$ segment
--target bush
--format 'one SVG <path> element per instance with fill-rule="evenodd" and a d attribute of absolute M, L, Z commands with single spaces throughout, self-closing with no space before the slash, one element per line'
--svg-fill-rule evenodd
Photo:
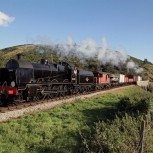
<path fill-rule="evenodd" d="M 136 150 L 137 145 L 139 137 L 139 125 L 140 120 L 138 120 L 129 116 L 126 116 L 122 118 L 116 117 L 116 119 L 112 121 L 110 121 L 104 122 L 104 121 L 96 123 L 95 128 L 95 133 L 90 135 L 93 135 L 89 140 L 86 138 L 83 139 L 84 146 L 84 150 L 82 151 L 89 153 L 118 153 L 135 152 Z"/>
<path fill-rule="evenodd" d="M 129 97 L 125 97 L 121 98 L 119 102 L 117 104 L 117 110 L 121 112 L 125 112 L 129 111 L 132 107 L 132 105 L 131 101 Z"/>
<path fill-rule="evenodd" d="M 153 142 L 152 138 L 153 134 L 151 131 L 152 125 L 152 121 L 149 115 L 150 114 L 145 115 L 141 115 L 137 117 L 129 116 L 131 115 L 126 114 L 125 116 L 121 117 L 116 117 L 113 121 L 109 121 L 105 122 L 104 121 L 96 123 L 95 126 L 95 131 L 89 135 L 91 136 L 86 137 L 82 137 L 83 144 L 82 151 L 82 152 L 91 153 L 124 153 L 139 152 L 141 147 L 141 139 L 140 135 L 144 134 L 143 147 L 143 151 L 144 153 L 153 152 L 153 147 L 152 142 Z M 142 123 L 145 123 L 144 129 L 140 129 L 142 128 Z"/>
<path fill-rule="evenodd" d="M 150 110 L 151 105 L 150 104 L 150 99 L 148 98 L 144 98 L 142 99 L 135 104 L 134 108 L 135 112 L 146 113 Z"/>
<path fill-rule="evenodd" d="M 151 108 L 151 97 L 147 96 L 142 98 L 143 97 L 138 97 L 137 95 L 137 99 L 135 96 L 132 100 L 132 98 L 130 99 L 129 97 L 125 97 L 121 98 L 119 102 L 118 101 L 116 108 L 117 106 L 117 111 L 123 113 L 147 113 Z"/>
<path fill-rule="evenodd" d="M 89 134 L 91 135 L 87 137 L 86 136 L 82 137 L 83 145 L 83 149 L 82 147 L 83 152 L 92 153 L 121 153 L 138 152 L 139 150 L 140 135 L 142 131 L 143 133 L 145 138 L 144 143 L 144 152 L 153 152 L 152 138 L 153 134 L 151 130 L 152 126 L 152 113 L 150 113 L 149 121 L 148 118 L 148 113 L 151 109 L 151 103 L 152 97 L 148 94 L 145 95 L 143 94 L 138 93 L 133 96 L 120 98 L 120 99 L 116 106 L 116 110 L 117 114 L 114 120 L 107 120 L 106 122 L 102 121 L 97 123 L 95 123 L 94 132 Z M 145 123 L 144 131 L 143 132 L 141 128 L 142 123 Z"/>

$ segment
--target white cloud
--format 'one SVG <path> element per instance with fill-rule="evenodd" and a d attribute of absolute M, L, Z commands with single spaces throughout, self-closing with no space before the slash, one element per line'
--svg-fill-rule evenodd
<path fill-rule="evenodd" d="M 10 23 L 14 21 L 16 19 L 13 17 L 11 17 L 4 13 L 0 11 L 0 26 L 8 26 L 9 24 Z"/>

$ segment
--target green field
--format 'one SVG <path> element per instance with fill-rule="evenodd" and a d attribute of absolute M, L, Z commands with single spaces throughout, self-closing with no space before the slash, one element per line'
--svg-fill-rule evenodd
<path fill-rule="evenodd" d="M 77 100 L 73 103 L 46 111 L 30 115 L 27 115 L 21 118 L 13 120 L 9 122 L 0 124 L 0 153 L 65 153 L 88 152 L 129 152 L 128 148 L 132 151 L 138 151 L 138 147 L 140 131 L 141 123 L 146 123 L 145 121 L 147 120 L 146 129 L 147 132 L 144 133 L 145 138 L 143 141 L 143 148 L 144 152 L 153 152 L 153 141 L 152 118 L 148 115 L 152 114 L 152 93 L 149 93 L 136 86 L 116 91 L 99 96 L 84 100 Z M 124 101 L 124 104 L 121 103 Z"/>

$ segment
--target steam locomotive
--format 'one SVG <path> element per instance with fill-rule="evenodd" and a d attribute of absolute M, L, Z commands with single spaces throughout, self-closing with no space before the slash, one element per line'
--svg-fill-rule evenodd
<path fill-rule="evenodd" d="M 24 101 L 39 100 L 47 97 L 50 98 L 58 96 L 65 96 L 63 95 L 86 91 L 93 90 L 94 86 L 93 84 L 94 80 L 94 76 L 92 72 L 83 70 L 78 70 L 76 66 L 70 63 L 65 62 L 61 62 L 54 64 L 48 64 L 48 61 L 45 59 L 41 59 L 40 63 L 36 63 L 32 62 L 32 63 L 24 61 L 23 58 L 23 54 L 18 54 L 17 57 L 17 61 L 16 59 L 12 59 L 7 62 L 5 68 L 1 68 L 0 71 L 0 100 L 2 104 L 6 105 L 10 102 L 19 102 Z"/>
<path fill-rule="evenodd" d="M 100 90 L 105 88 L 109 88 L 114 82 L 110 74 L 97 71 L 92 71 L 80 70 L 74 65 L 70 63 L 64 62 L 59 62 L 55 64 L 49 64 L 47 59 L 41 59 L 40 63 L 30 62 L 24 61 L 23 54 L 17 54 L 17 59 L 12 59 L 7 62 L 5 68 L 0 68 L 0 101 L 2 105 L 8 105 L 13 103 L 17 104 L 23 101 L 35 101 L 47 98 L 51 98 L 59 96 L 64 96 L 66 95 L 87 92 L 94 90 Z M 118 79 L 115 83 L 120 83 Z M 137 81 L 133 79 L 133 82 Z"/>

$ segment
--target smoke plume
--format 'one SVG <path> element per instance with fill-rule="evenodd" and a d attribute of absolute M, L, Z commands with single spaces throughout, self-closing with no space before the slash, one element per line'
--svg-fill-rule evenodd
<path fill-rule="evenodd" d="M 101 46 L 98 46 L 98 45 L 94 40 L 89 38 L 84 40 L 79 43 L 76 43 L 72 37 L 68 37 L 66 41 L 62 43 L 54 43 L 50 41 L 50 43 L 51 44 L 48 44 L 49 41 L 39 40 L 40 44 L 49 45 L 53 48 L 54 49 L 60 52 L 61 58 L 63 57 L 61 56 L 67 56 L 71 53 L 74 53 L 82 61 L 85 59 L 89 58 L 93 58 L 97 57 L 101 64 L 106 65 L 104 64 L 110 63 L 113 65 L 118 67 L 126 63 L 126 62 L 129 57 L 124 49 L 122 48 L 118 51 L 109 47 L 107 41 L 105 37 L 102 38 L 102 42 Z M 141 73 L 143 69 L 142 68 L 138 68 L 140 67 L 132 61 L 131 61 L 127 63 L 127 68 L 130 69 L 134 69 L 137 73 Z"/>
<path fill-rule="evenodd" d="M 68 37 L 67 41 L 64 43 L 62 43 L 54 44 L 53 47 L 63 53 L 63 54 L 67 56 L 70 52 L 73 52 L 82 59 L 82 57 L 88 58 L 92 58 L 96 56 L 98 57 L 98 59 L 102 64 L 111 63 L 116 66 L 119 66 L 119 64 L 124 64 L 126 61 L 128 57 L 124 49 L 120 49 L 119 51 L 115 51 L 115 50 L 108 47 L 107 42 L 105 37 L 102 38 L 102 45 L 100 48 L 94 40 L 89 38 L 84 40 L 77 44 L 71 37 Z"/>
<path fill-rule="evenodd" d="M 131 62 L 130 60 L 127 64 L 127 69 L 129 70 L 130 69 L 134 69 L 137 74 L 141 73 L 143 70 L 143 68 L 141 68 L 131 60 Z"/>
<path fill-rule="evenodd" d="M 104 64 L 108 63 L 112 63 L 113 65 L 118 66 L 121 64 L 124 64 L 129 57 L 125 51 L 124 49 L 120 49 L 119 51 L 115 51 L 115 50 L 108 47 L 107 42 L 105 37 L 103 37 L 102 42 L 102 47 L 99 48 L 98 55 L 98 59 Z"/>

